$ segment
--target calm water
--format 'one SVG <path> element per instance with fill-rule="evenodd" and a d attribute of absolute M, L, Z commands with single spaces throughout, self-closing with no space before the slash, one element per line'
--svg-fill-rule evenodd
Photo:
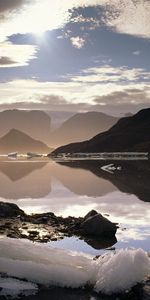
<path fill-rule="evenodd" d="M 111 221 L 119 223 L 120 228 L 117 232 L 117 242 L 115 241 L 110 245 L 106 243 L 101 243 L 94 245 L 80 240 L 75 237 L 66 239 L 56 242 L 50 242 L 52 246 L 80 251 L 93 254 L 98 254 L 105 250 L 103 249 L 114 245 L 115 249 L 129 247 L 142 248 L 149 252 L 149 247 L 148 243 L 149 235 L 150 207 L 150 161 L 112 161 L 115 167 L 120 167 L 120 170 L 115 170 L 111 172 L 104 171 L 100 168 L 104 165 L 111 163 L 110 161 L 74 161 L 76 162 L 62 161 L 57 162 L 46 159 L 33 159 L 27 160 L 21 157 L 18 161 L 2 157 L 0 161 L 0 201 L 15 203 L 28 214 L 34 213 L 51 211 L 57 215 L 68 216 L 83 216 L 92 209 L 95 209 L 110 219 Z"/>

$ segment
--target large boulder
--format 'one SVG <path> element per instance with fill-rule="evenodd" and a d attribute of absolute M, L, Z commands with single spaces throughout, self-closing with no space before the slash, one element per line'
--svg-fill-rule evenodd
<path fill-rule="evenodd" d="M 86 235 L 101 237 L 102 236 L 110 236 L 115 235 L 116 231 L 117 231 L 117 227 L 115 223 L 113 223 L 103 216 L 95 211 L 91 211 L 84 217 L 83 221 L 80 226 L 83 234 Z"/>
<path fill-rule="evenodd" d="M 0 217 L 2 218 L 17 217 L 19 215 L 24 215 L 24 212 L 20 209 L 19 208 L 16 204 L 10 203 L 0 202 Z"/>
<path fill-rule="evenodd" d="M 98 214 L 99 213 L 95 210 L 93 210 L 89 211 L 86 215 L 85 214 L 84 221 L 91 217 L 92 217 Z"/>

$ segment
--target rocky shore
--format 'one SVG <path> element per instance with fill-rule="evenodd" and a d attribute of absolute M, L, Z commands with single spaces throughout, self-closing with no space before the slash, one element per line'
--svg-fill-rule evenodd
<path fill-rule="evenodd" d="M 111 222 L 106 218 L 97 212 L 93 210 L 88 213 L 84 218 L 79 217 L 79 218 L 68 216 L 70 217 L 65 218 L 58 216 L 51 212 L 47 213 L 39 214 L 28 215 L 23 212 L 17 205 L 10 203 L 6 203 L 0 202 L 0 235 L 5 235 L 11 238 L 23 238 L 42 243 L 45 243 L 51 241 L 56 241 L 65 237 L 76 236 L 84 240 L 92 246 L 97 249 L 105 248 L 110 247 L 116 242 L 115 234 L 117 230 L 117 225 Z"/>
<path fill-rule="evenodd" d="M 94 210 L 90 211 L 84 218 L 69 217 L 65 218 L 58 216 L 51 212 L 47 213 L 28 215 L 15 204 L 0 202 L 0 235 L 4 235 L 11 238 L 16 238 L 27 239 L 41 243 L 45 243 L 62 239 L 67 236 L 77 236 L 82 239 L 93 247 L 97 249 L 110 247 L 116 243 L 116 239 L 115 234 L 117 230 L 117 224 L 113 223 Z M 150 282 L 147 278 L 143 283 L 136 286 L 130 291 L 120 294 L 108 296 L 95 293 L 89 286 L 82 289 L 60 288 L 56 287 L 46 288 L 39 284 L 39 291 L 34 295 L 20 295 L 20 299 L 36 300 L 41 299 L 47 300 L 51 298 L 52 299 L 84 300 L 91 299 L 100 300 L 127 300 L 148 300 L 150 291 Z M 0 296 L 0 300 L 4 300 L 8 297 Z M 1 277 L 8 275 L 0 274 Z"/>

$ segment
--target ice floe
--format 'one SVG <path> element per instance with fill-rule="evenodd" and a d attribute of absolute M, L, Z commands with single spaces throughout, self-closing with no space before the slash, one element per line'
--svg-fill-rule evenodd
<path fill-rule="evenodd" d="M 43 244 L 35 243 L 25 240 L 10 239 L 3 236 L 0 240 L 0 273 L 6 273 L 8 277 L 14 277 L 18 279 L 25 279 L 29 282 L 35 284 L 41 284 L 47 286 L 47 287 L 52 285 L 62 287 L 69 287 L 74 288 L 83 287 L 88 284 L 94 288 L 98 292 L 102 292 L 106 294 L 111 294 L 117 292 L 122 292 L 129 289 L 137 283 L 142 281 L 148 274 L 149 266 L 149 259 L 145 251 L 141 249 L 134 250 L 130 249 L 120 250 L 116 253 L 108 253 L 100 257 L 96 260 L 93 260 L 93 256 L 87 255 L 82 253 L 59 249 L 50 247 L 48 244 Z"/>

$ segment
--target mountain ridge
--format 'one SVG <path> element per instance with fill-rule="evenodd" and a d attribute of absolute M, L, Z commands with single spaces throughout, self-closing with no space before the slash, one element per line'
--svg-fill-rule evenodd
<path fill-rule="evenodd" d="M 42 141 L 48 143 L 50 134 L 51 132 L 51 120 L 50 116 L 43 111 L 39 110 L 31 110 L 11 109 L 9 110 L 5 110 L 0 112 L 0 137 L 4 136 L 7 132 L 13 128 L 21 131 L 32 137 L 33 139 L 37 139 Z"/>
<path fill-rule="evenodd" d="M 58 148 L 51 153 L 55 155 L 59 153 L 68 152 L 72 153 L 75 152 L 106 152 L 132 151 L 143 151 L 149 152 L 150 150 L 149 145 L 150 147 L 150 107 L 139 111 L 138 113 L 132 116 L 122 118 L 113 126 L 107 131 L 99 134 L 95 136 L 91 139 L 80 143 L 72 143 Z"/>
<path fill-rule="evenodd" d="M 78 142 L 83 141 L 86 139 L 92 138 L 92 137 L 101 132 L 103 132 L 107 130 L 118 121 L 117 117 L 110 116 L 101 112 L 92 111 L 92 112 L 81 113 L 77 113 L 65 121 L 59 128 L 55 129 L 51 135 L 50 140 L 50 144 L 55 147 L 65 144 L 73 142 Z"/>
<path fill-rule="evenodd" d="M 11 130 L 7 132 L 4 136 L 0 138 L 0 154 L 5 154 L 8 152 L 20 152 L 23 154 L 29 151 L 37 152 L 42 153 L 46 153 L 48 152 L 50 148 L 45 144 L 43 142 L 34 139 L 25 133 L 21 131 L 14 128 L 11 129 Z"/>

